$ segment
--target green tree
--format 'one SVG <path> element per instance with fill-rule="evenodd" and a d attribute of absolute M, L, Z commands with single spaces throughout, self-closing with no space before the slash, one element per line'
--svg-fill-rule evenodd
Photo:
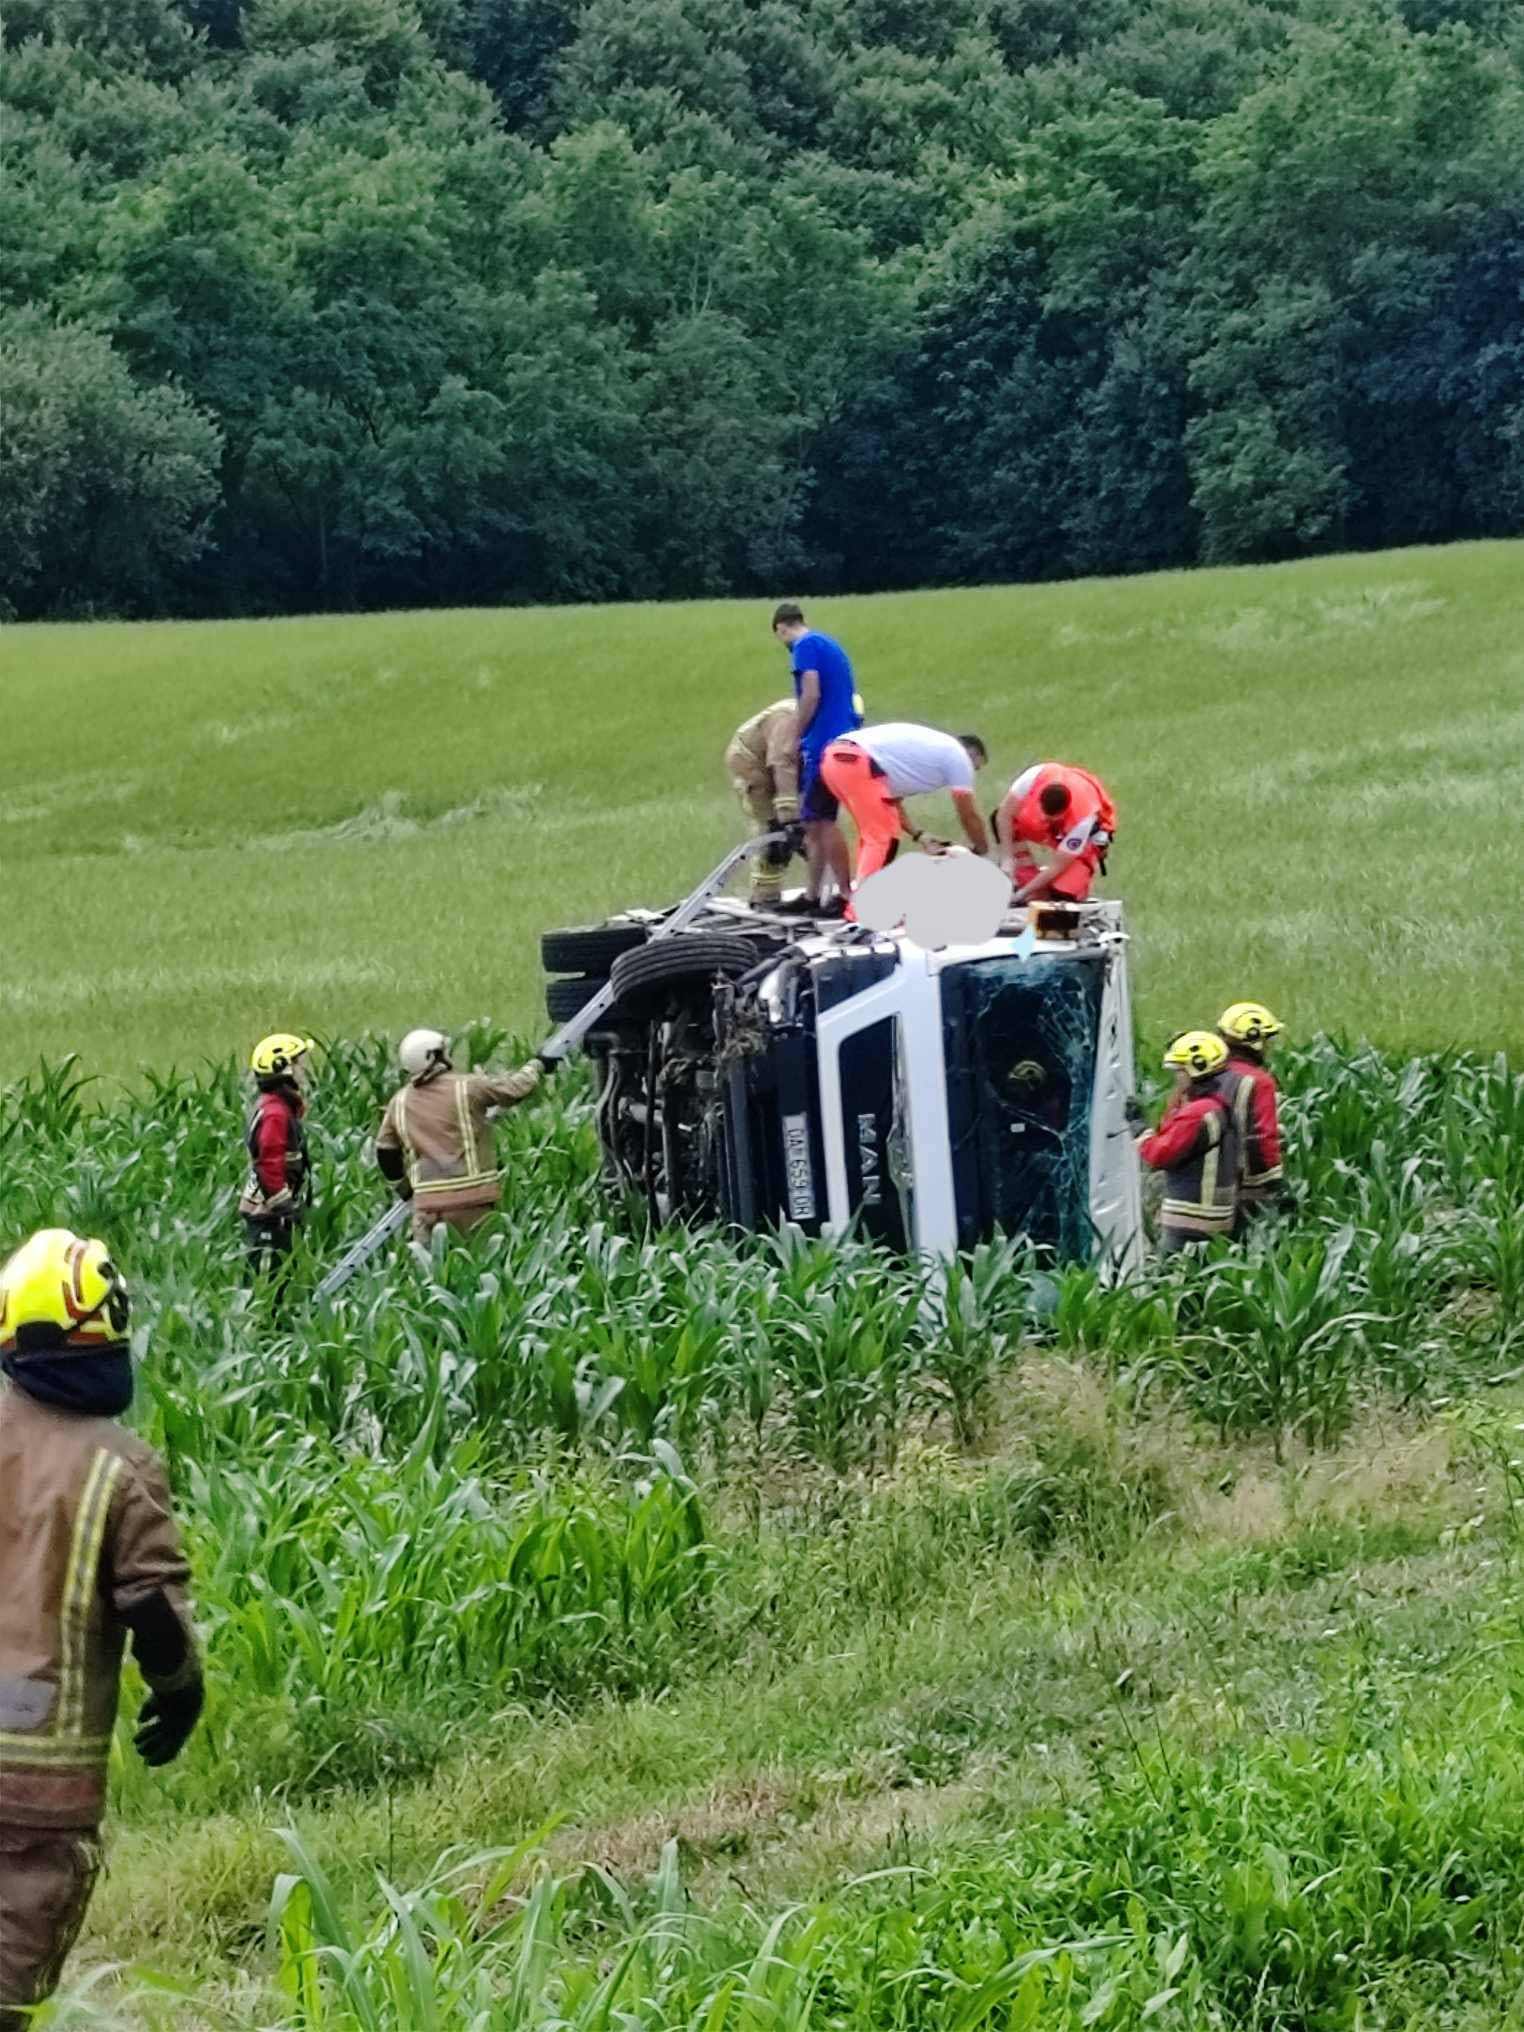
<path fill-rule="evenodd" d="M 1271 281 L 1258 292 L 1247 309 L 1224 311 L 1216 321 L 1217 336 L 1192 366 L 1192 386 L 1206 407 L 1187 427 L 1186 440 L 1192 463 L 1194 504 L 1202 519 L 1202 551 L 1208 561 L 1277 558 L 1336 543 L 1343 533 L 1353 488 L 1340 423 L 1340 323 L 1329 293 L 1314 286 Z"/>
<path fill-rule="evenodd" d="M 1203 217 L 1195 290 L 1192 386 L 1202 405 L 1187 434 L 1207 557 L 1275 557 L 1340 542 L 1375 544 L 1453 536 L 1478 526 L 1481 494 L 1496 506 L 1510 492 L 1491 485 L 1507 460 L 1487 457 L 1469 410 L 1479 394 L 1471 363 L 1510 355 L 1517 330 L 1517 277 L 1506 274 L 1524 187 L 1524 102 L 1517 74 L 1465 26 L 1415 34 L 1392 14 L 1372 13 L 1349 22 L 1301 27 L 1291 41 L 1288 67 L 1213 125 L 1202 153 Z"/>
<path fill-rule="evenodd" d="M 177 81 L 186 77 L 202 61 L 203 49 L 185 9 L 173 0 L 50 0 L 43 12 L 42 31 L 53 41 L 100 58 L 114 70 L 127 71 L 161 81 Z"/>
<path fill-rule="evenodd" d="M 278 55 L 306 49 L 329 52 L 343 64 L 360 68 L 373 103 L 391 104 L 406 78 L 437 61 L 417 11 L 398 0 L 252 0 L 242 30 L 247 48 Z"/>
<path fill-rule="evenodd" d="M 44 585 L 35 532 L 67 520 L 34 455 L 16 465 L 7 507 L 23 601 L 244 611 L 389 600 L 583 598 L 750 587 L 781 574 L 822 586 L 1105 571 L 1517 528 L 1524 513 L 1524 0 L 857 0 L 11 0 L 2 23 L 8 294 L 33 443 L 102 412 L 90 389 L 121 388 L 134 429 L 176 445 L 211 426 L 216 494 L 128 568 L 114 534 L 95 538 L 87 581 Z M 62 361 L 61 406 L 41 403 L 35 360 L 50 345 Z"/>
<path fill-rule="evenodd" d="M 544 134 L 555 131 L 551 99 L 559 59 L 575 34 L 580 8 L 577 0 L 470 0 L 463 20 L 471 72 L 491 89 L 510 128 Z"/>
<path fill-rule="evenodd" d="M 36 313 L 22 312 L 0 323 L 0 410 L 5 420 L 5 458 L 0 463 L 0 553 L 5 560 L 0 603 L 20 617 L 153 613 L 165 603 L 172 570 L 197 558 L 207 542 L 208 518 L 217 497 L 218 430 L 181 391 L 168 386 L 140 386 L 105 337 L 78 325 L 53 325 Z"/>

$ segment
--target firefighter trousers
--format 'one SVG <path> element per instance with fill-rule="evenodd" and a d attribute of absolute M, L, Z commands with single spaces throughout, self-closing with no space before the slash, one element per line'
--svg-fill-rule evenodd
<path fill-rule="evenodd" d="M 463 1234 L 471 1234 L 496 1208 L 496 1202 L 460 1207 L 436 1207 L 420 1201 L 416 1196 L 412 1202 L 412 1238 L 426 1248 L 436 1227 L 446 1225 Z"/>
<path fill-rule="evenodd" d="M 1159 1253 L 1164 1256 L 1170 1256 L 1206 1246 L 1215 1237 L 1204 1233 L 1161 1225 L 1158 1239 Z M 1224 1237 L 1233 1231 L 1225 1227 L 1220 1231 Z"/>
<path fill-rule="evenodd" d="M 30 2021 L 23 2007 L 43 2002 L 57 1985 L 64 1962 L 79 1933 L 100 1868 L 99 1830 L 55 1831 L 0 1825 L 0 2032 L 21 2032 Z"/>
<path fill-rule="evenodd" d="M 777 824 L 775 805 L 775 785 L 771 770 L 759 764 L 737 745 L 727 750 L 726 759 L 734 790 L 748 819 L 751 836 L 755 838 L 774 830 Z M 768 905 L 781 900 L 783 885 L 783 866 L 774 864 L 765 854 L 752 859 L 750 873 L 750 896 L 753 904 Z"/>

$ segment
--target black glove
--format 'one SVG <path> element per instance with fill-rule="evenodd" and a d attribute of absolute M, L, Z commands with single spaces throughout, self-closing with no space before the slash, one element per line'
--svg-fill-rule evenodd
<path fill-rule="evenodd" d="M 784 828 L 787 851 L 790 858 L 802 855 L 805 851 L 806 837 L 806 829 L 803 821 L 795 820 L 788 823 Z"/>
<path fill-rule="evenodd" d="M 559 1058 L 539 1053 L 535 1055 L 539 1065 L 546 1074 L 554 1073 L 564 1061 Z"/>
<path fill-rule="evenodd" d="M 1141 1134 L 1147 1127 L 1147 1119 L 1143 1109 L 1136 1097 L 1129 1097 L 1124 1107 L 1124 1117 L 1129 1131 L 1135 1135 Z"/>
<path fill-rule="evenodd" d="M 178 1690 L 152 1692 L 142 1707 L 134 1740 L 137 1751 L 146 1765 L 156 1768 L 166 1765 L 178 1755 L 194 1729 L 204 1706 L 204 1687 L 198 1678 Z"/>
<path fill-rule="evenodd" d="M 394 1182 L 394 1190 L 397 1198 L 403 1202 L 411 1201 L 414 1195 L 414 1189 L 410 1181 L 405 1177 Z"/>
<path fill-rule="evenodd" d="M 787 841 L 774 840 L 768 844 L 761 857 L 764 865 L 769 868 L 779 870 L 787 866 L 792 857 Z"/>

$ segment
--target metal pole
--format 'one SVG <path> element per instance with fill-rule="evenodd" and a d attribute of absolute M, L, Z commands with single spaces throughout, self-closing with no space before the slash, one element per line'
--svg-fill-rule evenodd
<path fill-rule="evenodd" d="M 730 853 L 650 935 L 649 944 L 685 928 L 739 867 L 783 836 L 775 832 L 744 842 Z M 314 1301 L 325 1304 L 374 1256 L 409 1217 L 409 1202 L 398 1201 L 351 1247 L 317 1287 Z M 535 1055 L 548 1068 L 564 1059 L 582 1040 L 617 999 L 612 983 L 608 983 L 577 1015 L 559 1028 L 541 1045 Z"/>

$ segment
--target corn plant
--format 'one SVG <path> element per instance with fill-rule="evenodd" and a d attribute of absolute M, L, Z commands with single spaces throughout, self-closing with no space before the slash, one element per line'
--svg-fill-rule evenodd
<path fill-rule="evenodd" d="M 1036 1339 L 1094 1360 L 1135 1398 L 1168 1392 L 1221 1432 L 1332 1436 L 1371 1392 L 1413 1397 L 1515 1368 L 1524 1339 L 1524 1227 L 1518 1190 L 1524 1087 L 1504 1062 L 1455 1054 L 1408 1060 L 1319 1041 L 1286 1061 L 1287 1117 L 1298 1208 L 1242 1245 L 1163 1265 L 1120 1287 L 1079 1266 L 1047 1274 L 1016 1245 L 993 1243 L 938 1277 L 859 1242 L 627 1231 L 597 1189 L 590 1093 L 572 1071 L 554 1101 L 506 1118 L 504 1211 L 467 1244 L 443 1247 L 424 1269 L 402 1248 L 357 1279 L 330 1313 L 276 1312 L 244 1283 L 234 1201 L 244 1168 L 245 1084 L 230 1063 L 119 1090 L 84 1084 L 71 1062 L 34 1071 L 0 1097 L 0 1240 L 57 1220 L 104 1232 L 135 1283 L 140 1422 L 168 1452 L 194 1539 L 216 1684 L 241 1689 L 254 1719 L 210 1734 L 243 1782 L 301 1788 L 436 1757 L 467 1687 L 486 1699 L 574 1699 L 669 1682 L 715 1634 L 754 1617 L 720 1551 L 709 1492 L 737 1484 L 754 1533 L 763 1530 L 771 1469 L 801 1457 L 839 1472 L 892 1461 L 908 1427 L 978 1441 L 995 1380 Z M 296 1260 L 297 1293 L 384 1200 L 369 1144 L 393 1075 L 381 1045 L 365 1041 L 321 1054 L 311 1104 L 319 1194 Z M 1014 1542 L 1038 1551 L 1115 1529 L 1093 1464 L 1054 1457 L 1004 1495 Z M 903 1602 L 932 1573 L 913 1519 L 863 1555 L 863 1586 Z M 410 1690 L 371 1725 L 357 1721 L 402 1674 Z M 516 1050 L 485 1029 L 465 1039 L 467 1059 Z"/>

